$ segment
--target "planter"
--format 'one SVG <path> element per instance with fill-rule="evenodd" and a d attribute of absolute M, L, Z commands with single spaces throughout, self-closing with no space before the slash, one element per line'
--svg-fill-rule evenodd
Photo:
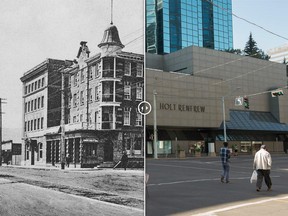
<path fill-rule="evenodd" d="M 180 150 L 179 153 L 179 158 L 185 158 L 186 156 L 185 150 Z"/>
<path fill-rule="evenodd" d="M 197 152 L 196 150 L 195 155 L 195 157 L 201 157 L 201 152 Z"/>

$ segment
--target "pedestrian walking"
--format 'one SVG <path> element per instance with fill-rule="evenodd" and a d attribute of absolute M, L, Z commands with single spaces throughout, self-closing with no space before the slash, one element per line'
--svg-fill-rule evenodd
<path fill-rule="evenodd" d="M 228 142 L 224 142 L 223 145 L 224 146 L 220 148 L 220 156 L 222 164 L 223 171 L 221 177 L 221 182 L 224 183 L 224 182 L 229 183 L 229 178 L 230 164 L 229 158 L 230 160 L 230 150 L 228 148 Z"/>
<path fill-rule="evenodd" d="M 70 157 L 69 152 L 66 157 L 66 165 L 69 169 L 70 160 Z"/>
<path fill-rule="evenodd" d="M 267 150 L 265 145 L 262 145 L 259 151 L 257 151 L 254 157 L 253 169 L 257 171 L 257 174 L 256 191 L 260 192 L 259 191 L 261 190 L 263 179 L 264 178 L 265 183 L 267 186 L 267 191 L 270 191 L 272 186 L 272 182 L 270 176 L 270 172 L 272 164 L 272 159 L 270 154 Z"/>
<path fill-rule="evenodd" d="M 124 151 L 121 159 L 122 169 L 123 167 L 125 171 L 126 170 L 128 162 L 128 158 L 127 153 L 128 152 Z"/>

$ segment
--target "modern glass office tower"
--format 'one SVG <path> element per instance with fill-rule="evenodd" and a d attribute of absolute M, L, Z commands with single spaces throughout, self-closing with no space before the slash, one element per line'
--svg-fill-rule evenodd
<path fill-rule="evenodd" d="M 146 52 L 160 54 L 164 54 L 171 53 L 192 45 L 196 46 L 209 48 L 217 50 L 224 50 L 233 48 L 232 14 L 232 5 L 231 0 L 146 0 Z"/>

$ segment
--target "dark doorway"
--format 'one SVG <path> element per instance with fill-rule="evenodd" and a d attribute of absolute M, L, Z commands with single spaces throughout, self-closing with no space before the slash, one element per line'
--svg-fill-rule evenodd
<path fill-rule="evenodd" d="M 31 165 L 35 165 L 35 149 L 37 145 L 37 140 L 31 140 Z"/>
<path fill-rule="evenodd" d="M 106 142 L 104 145 L 104 159 L 105 163 L 107 161 L 113 161 L 113 144 L 110 142 Z"/>

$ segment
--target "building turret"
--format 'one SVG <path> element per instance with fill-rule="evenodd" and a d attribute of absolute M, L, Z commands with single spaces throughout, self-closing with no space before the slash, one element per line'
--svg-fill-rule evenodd
<path fill-rule="evenodd" d="M 77 55 L 79 67 L 81 68 L 86 66 L 85 60 L 89 58 L 90 51 L 89 50 L 88 46 L 86 44 L 88 43 L 85 41 L 81 41 L 80 43 L 80 47 Z"/>
<path fill-rule="evenodd" d="M 103 38 L 101 42 L 98 46 L 100 49 L 101 47 L 101 56 L 113 56 L 118 55 L 116 54 L 122 51 L 122 50 L 125 46 L 121 43 L 118 32 L 117 27 L 111 23 L 111 24 L 104 32 Z"/>

